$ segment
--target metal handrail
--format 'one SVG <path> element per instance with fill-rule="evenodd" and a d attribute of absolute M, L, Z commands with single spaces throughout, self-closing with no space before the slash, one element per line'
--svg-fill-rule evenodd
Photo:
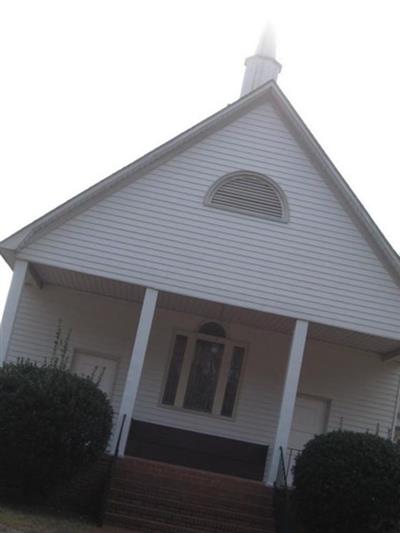
<path fill-rule="evenodd" d="M 114 453 L 114 458 L 116 458 L 118 456 L 119 452 L 120 441 L 121 441 L 123 431 L 127 415 L 125 414 L 124 413 L 122 420 L 120 428 Z"/>
<path fill-rule="evenodd" d="M 280 447 L 279 450 L 279 459 L 277 475 L 275 483 L 275 486 L 286 489 L 288 488 L 287 477 L 287 472 L 285 464 L 284 452 L 282 447 Z M 281 481 L 281 477 L 283 481 L 283 485 L 282 485 Z"/>
<path fill-rule="evenodd" d="M 287 470 L 285 464 L 285 459 L 283 447 L 279 447 L 279 460 L 277 474 L 274 486 L 274 510 L 276 531 L 280 533 L 289 533 L 290 521 L 290 492 L 288 487 Z"/>
<path fill-rule="evenodd" d="M 288 479 L 290 473 L 297 458 L 302 452 L 302 450 L 297 448 L 287 448 L 287 456 L 286 475 Z"/>
<path fill-rule="evenodd" d="M 123 431 L 127 416 L 128 415 L 124 414 L 122 420 L 114 452 L 111 457 L 107 474 L 104 484 L 102 496 L 101 501 L 101 505 L 98 512 L 97 523 L 99 527 L 102 527 L 104 522 L 106 507 L 110 492 L 111 488 L 111 482 L 114 473 L 116 461 L 118 457 L 119 453 L 119 449 Z"/>

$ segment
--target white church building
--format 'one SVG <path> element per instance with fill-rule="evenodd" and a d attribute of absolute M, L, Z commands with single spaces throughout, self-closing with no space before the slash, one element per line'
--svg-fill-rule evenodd
<path fill-rule="evenodd" d="M 276 83 L 281 68 L 267 36 L 248 60 L 240 99 L 68 201 L 1 242 L 0 253 L 14 272 L 1 325 L 0 361 L 13 362 L 20 356 L 39 361 L 51 354 L 59 319 L 70 336 L 72 370 L 89 375 L 95 367 L 105 369 L 100 385 L 110 399 L 116 414 L 113 447 L 124 415 L 126 419 L 119 448 L 119 454 L 228 474 L 272 484 L 276 477 L 281 447 L 288 457 L 315 435 L 340 428 L 362 432 L 369 431 L 391 439 L 395 436 L 399 396 L 400 322 L 400 263 L 399 258 Z"/>

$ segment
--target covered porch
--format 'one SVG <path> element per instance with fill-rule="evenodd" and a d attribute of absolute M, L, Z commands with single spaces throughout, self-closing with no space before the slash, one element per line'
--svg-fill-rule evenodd
<path fill-rule="evenodd" d="M 237 475 L 272 483 L 277 475 L 280 448 L 285 449 L 288 458 L 314 434 L 341 428 L 350 430 L 375 432 L 393 439 L 396 426 L 399 395 L 398 366 L 395 359 L 400 352 L 400 341 L 299 319 L 163 291 L 75 271 L 17 261 L 3 324 L 1 355 L 9 360 L 22 356 L 39 359 L 50 355 L 58 320 L 71 332 L 71 366 L 78 372 L 88 372 L 90 368 L 104 368 L 100 385 L 110 397 L 116 414 L 114 437 L 110 447 L 114 449 L 124 415 L 128 421 L 121 434 L 119 453 Z"/>

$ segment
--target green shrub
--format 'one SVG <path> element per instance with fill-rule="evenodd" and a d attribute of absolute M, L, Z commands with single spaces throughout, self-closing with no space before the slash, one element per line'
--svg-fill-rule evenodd
<path fill-rule="evenodd" d="M 308 443 L 296 462 L 294 470 L 294 482 L 298 517 L 308 533 L 380 533 L 397 531 L 400 523 L 400 453 L 398 445 L 377 436 L 346 431 L 338 431 L 316 437 Z"/>
<path fill-rule="evenodd" d="M 25 499 L 42 495 L 59 481 L 69 477 L 82 467 L 94 461 L 104 452 L 110 436 L 112 423 L 112 409 L 106 396 L 91 379 L 77 376 L 67 370 L 64 362 L 54 359 L 39 366 L 28 361 L 6 364 L 0 368 L 0 477 L 3 483 L 19 487 L 23 492 Z"/>

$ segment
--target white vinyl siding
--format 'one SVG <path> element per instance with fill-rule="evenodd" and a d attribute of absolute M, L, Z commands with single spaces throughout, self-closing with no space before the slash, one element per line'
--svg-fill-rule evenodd
<path fill-rule="evenodd" d="M 153 170 L 143 177 L 109 196 L 35 241 L 20 253 L 21 258 L 197 297 L 399 339 L 400 335 L 400 291 L 371 246 L 324 178 L 319 175 L 316 168 L 272 106 L 266 102 Z M 267 175 L 285 192 L 290 208 L 290 220 L 287 225 L 204 206 L 205 194 L 219 177 L 242 169 Z"/>
<path fill-rule="evenodd" d="M 277 422 L 279 404 L 290 343 L 289 336 L 233 323 L 224 324 L 228 337 L 239 339 L 248 346 L 233 419 L 176 409 L 161 404 L 171 347 L 178 330 L 197 331 L 206 318 L 157 308 L 146 356 L 134 414 L 139 420 L 257 443 L 272 445 Z M 25 286 L 11 342 L 9 361 L 21 356 L 39 360 L 51 353 L 58 318 L 62 318 L 65 328 L 72 328 L 71 349 L 115 358 L 119 364 L 113 394 L 113 406 L 116 411 L 120 403 L 140 309 L 139 305 L 110 298 L 54 287 L 46 287 L 41 290 Z M 392 424 L 398 383 L 399 365 L 395 363 L 383 363 L 378 356 L 321 342 L 308 342 L 301 375 L 299 392 L 331 401 L 328 429 L 337 429 L 342 422 L 345 429 L 374 432 L 379 422 L 381 435 L 386 435 Z"/>

